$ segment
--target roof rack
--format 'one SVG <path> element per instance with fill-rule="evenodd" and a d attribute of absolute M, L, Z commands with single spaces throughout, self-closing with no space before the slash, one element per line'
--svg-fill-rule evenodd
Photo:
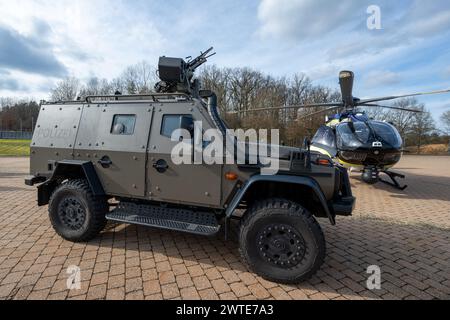
<path fill-rule="evenodd" d="M 74 104 L 93 103 L 94 101 L 101 102 L 124 101 L 141 101 L 160 102 L 169 100 L 173 100 L 177 101 L 182 100 L 192 100 L 192 97 L 184 93 L 153 93 L 149 94 L 145 94 L 123 95 L 93 95 L 87 96 L 84 100 L 66 101 L 57 101 L 49 102 L 42 99 L 41 104 Z"/>
<path fill-rule="evenodd" d="M 115 101 L 126 100 L 150 100 L 153 102 L 158 102 L 164 100 L 191 100 L 190 96 L 184 93 L 154 93 L 150 94 L 146 94 L 124 95 L 91 95 L 86 97 L 85 102 L 91 103 L 95 100 L 106 101 L 110 101 L 111 99 Z"/>

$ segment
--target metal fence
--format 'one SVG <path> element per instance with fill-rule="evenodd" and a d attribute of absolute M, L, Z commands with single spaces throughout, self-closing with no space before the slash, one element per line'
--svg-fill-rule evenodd
<path fill-rule="evenodd" d="M 32 138 L 33 133 L 32 132 L 20 131 L 0 131 L 0 139 L 5 139 L 24 140 L 31 140 Z"/>

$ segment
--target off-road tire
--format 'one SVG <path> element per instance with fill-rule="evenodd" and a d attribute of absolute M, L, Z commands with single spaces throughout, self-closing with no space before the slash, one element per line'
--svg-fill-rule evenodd
<path fill-rule="evenodd" d="M 289 284 L 302 282 L 314 275 L 324 262 L 326 251 L 325 239 L 320 226 L 312 214 L 298 203 L 283 199 L 275 198 L 258 202 L 245 213 L 241 221 L 239 236 L 240 252 L 244 261 L 252 271 L 268 280 Z M 300 258 L 288 260 L 288 254 L 282 253 L 288 262 L 281 266 L 279 260 L 268 258 L 265 250 L 270 250 L 266 242 L 261 244 L 261 232 L 264 241 L 270 241 L 270 247 L 273 247 L 274 237 L 286 237 L 290 238 L 289 242 L 283 247 L 288 247 L 287 251 L 292 250 L 290 243 L 295 243 L 303 241 L 304 247 L 299 246 L 294 248 L 294 258 L 297 251 L 302 260 L 297 262 Z M 283 230 L 289 229 L 289 235 L 278 235 L 279 229 L 278 227 L 275 235 L 267 235 L 265 230 L 273 229 L 274 226 L 283 226 Z"/>
<path fill-rule="evenodd" d="M 105 216 L 109 208 L 106 199 L 94 196 L 89 186 L 88 182 L 84 179 L 78 179 L 76 180 L 70 180 L 60 185 L 53 193 L 50 199 L 48 208 L 50 221 L 56 233 L 66 240 L 74 242 L 86 242 L 96 237 L 104 228 L 107 222 Z M 78 215 L 79 219 L 69 217 L 69 209 L 71 214 Z"/>

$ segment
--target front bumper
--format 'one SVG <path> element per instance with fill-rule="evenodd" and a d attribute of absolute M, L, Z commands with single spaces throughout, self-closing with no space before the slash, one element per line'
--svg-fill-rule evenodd
<path fill-rule="evenodd" d="M 38 184 L 46 181 L 47 179 L 46 177 L 40 176 L 27 176 L 25 179 L 25 185 L 30 186 L 35 186 L 33 185 Z"/>
<path fill-rule="evenodd" d="M 351 186 L 349 177 L 348 173 L 346 169 L 340 166 L 336 166 L 336 170 L 335 193 L 334 198 L 332 204 L 332 208 L 335 215 L 347 216 L 351 215 L 355 207 L 356 203 L 356 198 L 352 194 Z"/>
<path fill-rule="evenodd" d="M 346 216 L 351 216 L 356 204 L 356 198 L 352 196 L 348 196 L 350 197 L 345 197 L 336 202 L 332 205 L 335 215 Z"/>

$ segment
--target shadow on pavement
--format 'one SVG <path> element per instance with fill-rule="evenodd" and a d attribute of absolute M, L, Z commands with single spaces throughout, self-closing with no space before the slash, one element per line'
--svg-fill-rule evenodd
<path fill-rule="evenodd" d="M 406 179 L 400 179 L 398 180 L 401 185 L 408 184 L 408 188 L 404 190 L 399 190 L 393 187 L 380 182 L 374 185 L 365 185 L 360 176 L 351 175 L 352 187 L 355 190 L 362 187 L 371 188 L 388 192 L 390 197 L 404 199 L 427 200 L 435 200 L 450 201 L 450 177 L 444 176 L 431 176 L 406 173 Z"/>
<path fill-rule="evenodd" d="M 280 288 L 288 290 L 297 289 L 313 293 L 319 291 L 330 299 L 344 295 L 348 298 L 375 298 L 402 299 L 406 298 L 427 299 L 450 299 L 450 253 L 448 249 L 450 238 L 448 231 L 420 225 L 403 225 L 381 220 L 365 218 L 342 218 L 336 227 L 329 226 L 327 220 L 320 220 L 327 240 L 327 256 L 324 264 L 317 274 L 307 281 L 296 285 L 280 285 Z M 188 266 L 200 264 L 205 271 L 215 267 L 220 271 L 232 270 L 239 274 L 250 271 L 241 262 L 236 239 L 224 242 L 223 235 L 208 238 L 180 233 L 136 226 L 111 226 L 100 237 L 89 244 L 136 251 L 147 251 L 153 253 L 153 257 L 166 256 L 171 260 L 178 260 Z M 366 287 L 366 282 L 369 275 L 366 271 L 371 264 L 381 267 L 382 289 L 370 291 Z"/>

